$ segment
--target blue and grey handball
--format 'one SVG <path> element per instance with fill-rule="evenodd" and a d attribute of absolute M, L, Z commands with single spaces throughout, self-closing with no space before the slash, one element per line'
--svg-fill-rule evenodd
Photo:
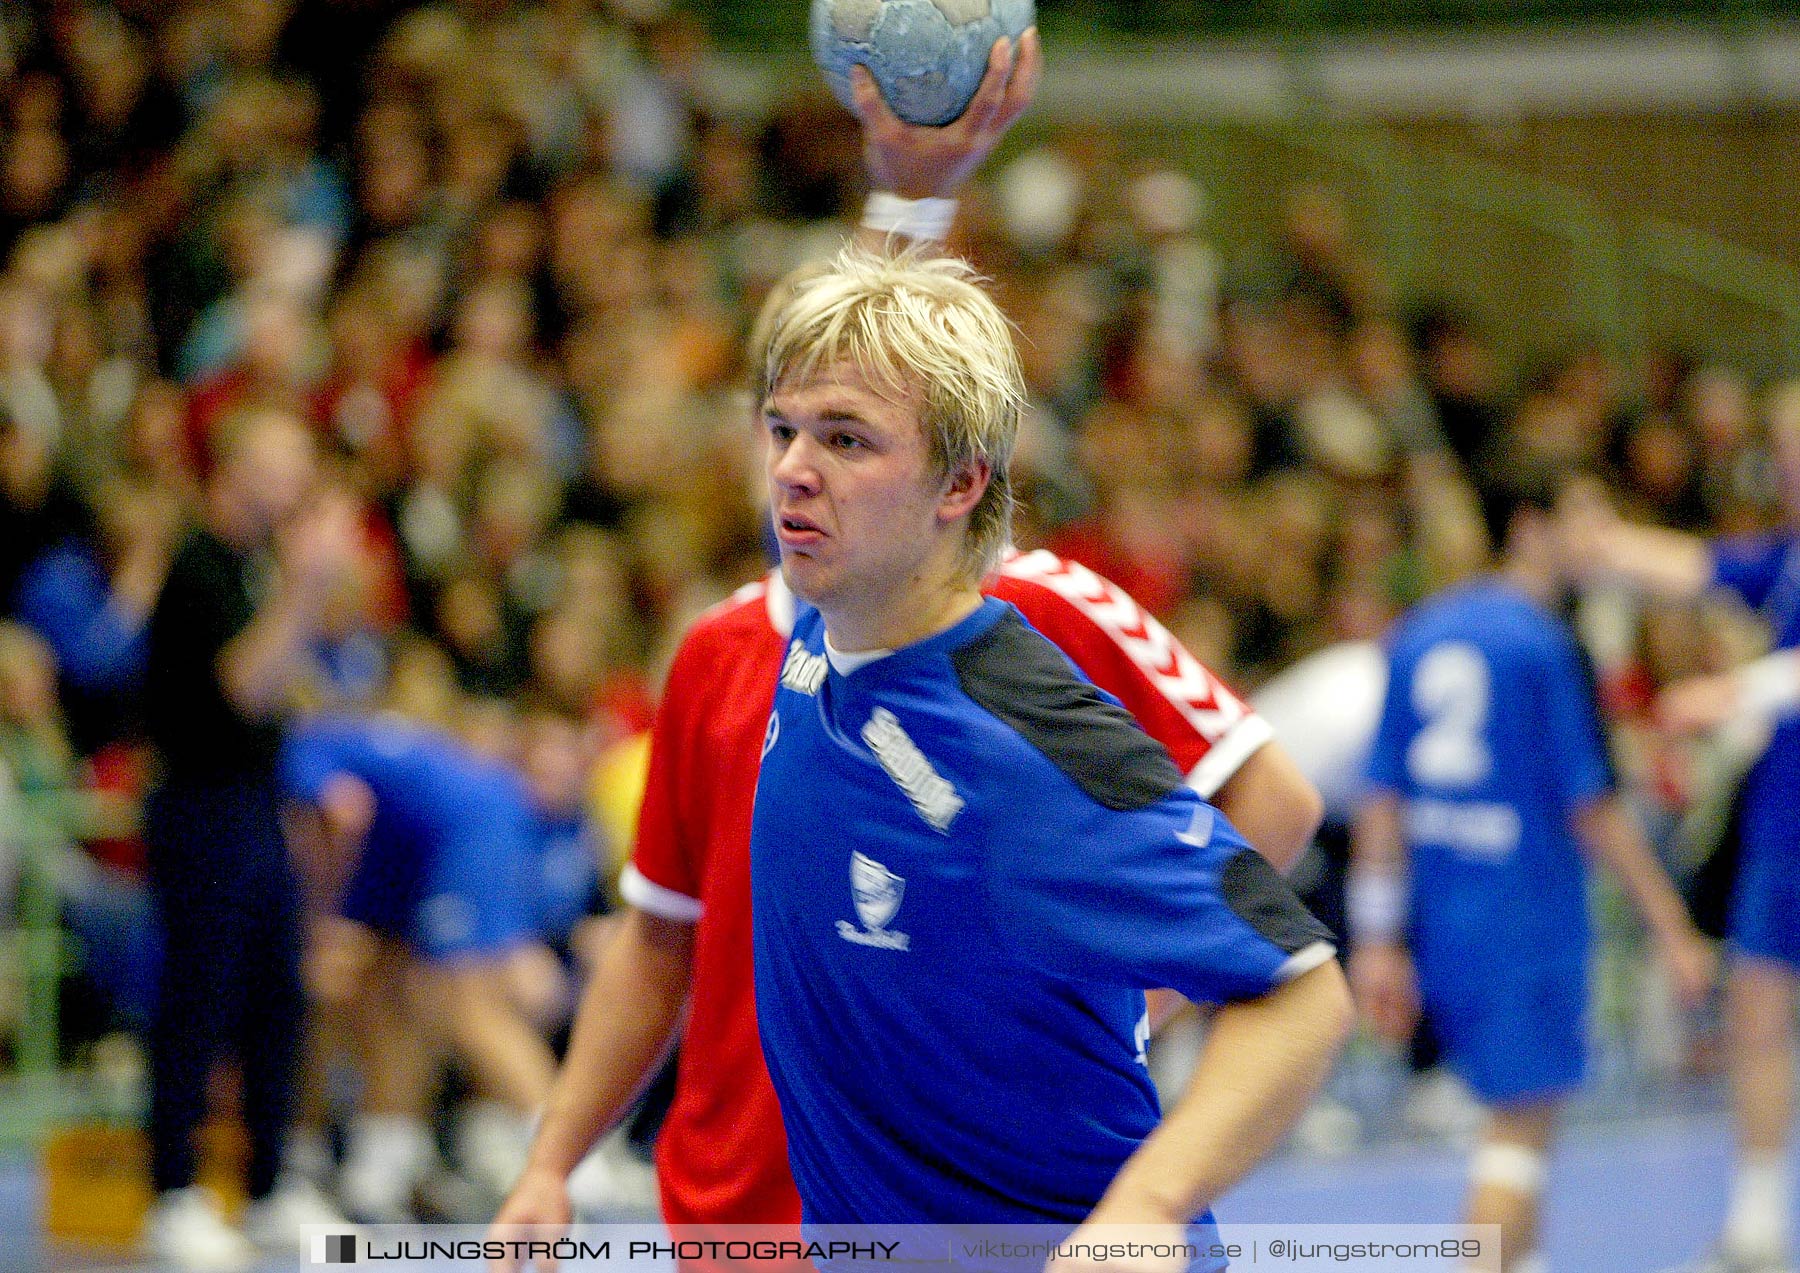
<path fill-rule="evenodd" d="M 1035 20 L 1034 0 L 812 0 L 809 34 L 813 55 L 839 101 L 851 106 L 850 67 L 858 62 L 868 67 L 889 106 L 899 117 L 911 123 L 942 126 L 962 115 L 982 79 L 993 43 L 1003 34 L 1016 41 Z"/>

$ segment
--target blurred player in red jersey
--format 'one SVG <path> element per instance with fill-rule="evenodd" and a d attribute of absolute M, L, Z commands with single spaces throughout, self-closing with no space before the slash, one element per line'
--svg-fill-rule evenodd
<path fill-rule="evenodd" d="M 798 1225 L 801 1205 L 789 1172 L 783 1123 L 759 1045 L 751 973 L 749 828 L 762 744 L 793 618 L 793 600 L 777 571 L 711 610 L 690 629 L 673 661 L 656 723 L 634 857 L 621 885 L 629 909 L 584 998 L 569 1052 L 525 1172 L 495 1225 L 563 1225 L 572 1219 L 566 1177 L 603 1131 L 620 1119 L 686 1020 L 675 1098 L 658 1140 L 657 1163 L 664 1220 L 671 1226 L 746 1224 Z M 1197 792 L 1213 801 L 1264 856 L 1285 869 L 1309 842 L 1322 814 L 1318 795 L 1274 740 L 1272 730 L 1130 597 L 1086 568 L 1042 551 L 1009 555 L 984 590 L 1013 604 L 1164 745 Z M 858 102 L 873 185 L 903 199 L 944 197 L 972 172 L 1030 100 L 1040 65 L 1034 31 L 1019 42 L 1016 76 L 1005 43 L 998 44 L 984 85 L 963 118 L 944 128 L 914 128 L 892 117 L 871 85 L 859 75 Z M 941 225 L 911 238 L 942 237 Z"/>

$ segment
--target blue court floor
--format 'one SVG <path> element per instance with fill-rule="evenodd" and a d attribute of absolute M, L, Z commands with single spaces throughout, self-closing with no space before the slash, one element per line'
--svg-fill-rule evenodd
<path fill-rule="evenodd" d="M 1652 1273 L 1691 1258 L 1706 1244 L 1723 1213 L 1730 1172 L 1730 1139 L 1721 1114 L 1698 1114 L 1574 1128 L 1564 1134 L 1550 1166 L 1547 1203 L 1547 1246 L 1553 1273 Z M 1404 1223 L 1454 1220 L 1462 1197 L 1463 1160 L 1453 1150 L 1396 1145 L 1329 1161 L 1286 1155 L 1262 1167 L 1216 1209 L 1228 1238 L 1231 1223 Z M 96 1273 L 116 1269 L 144 1270 L 147 1266 L 44 1245 L 36 1217 L 37 1179 L 32 1163 L 17 1159 L 0 1164 L 0 1273 Z M 296 1268 L 290 1260 L 269 1263 L 268 1270 Z"/>

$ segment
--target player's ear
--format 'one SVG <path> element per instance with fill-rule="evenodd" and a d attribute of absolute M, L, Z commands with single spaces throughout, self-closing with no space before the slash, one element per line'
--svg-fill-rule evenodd
<path fill-rule="evenodd" d="M 951 468 L 945 477 L 939 503 L 939 516 L 947 522 L 969 514 L 979 503 L 987 489 L 992 477 L 992 465 L 987 459 L 973 459 Z"/>

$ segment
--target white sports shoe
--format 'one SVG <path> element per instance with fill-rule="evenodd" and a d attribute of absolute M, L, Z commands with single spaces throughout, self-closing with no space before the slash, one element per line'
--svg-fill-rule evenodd
<path fill-rule="evenodd" d="M 412 1206 L 415 1188 L 434 1168 L 437 1155 L 428 1130 L 413 1120 L 393 1117 L 361 1117 L 352 1127 L 348 1151 L 337 1178 L 337 1196 L 353 1220 L 368 1224 L 404 1224 L 414 1221 Z"/>
<path fill-rule="evenodd" d="M 412 1173 L 398 1170 L 383 1170 L 381 1164 L 351 1162 L 345 1164 L 338 1176 L 338 1192 L 345 1209 L 357 1222 L 379 1225 L 404 1224 L 413 1222 L 412 1197 L 416 1181 Z"/>
<path fill-rule="evenodd" d="M 619 1213 L 655 1213 L 660 1204 L 654 1168 L 635 1154 L 622 1130 L 616 1130 L 600 1142 L 571 1172 L 567 1186 L 572 1207 L 579 1218 L 617 1217 Z"/>
<path fill-rule="evenodd" d="M 507 1197 L 526 1165 L 533 1132 L 532 1120 L 492 1101 L 475 1101 L 463 1108 L 454 1135 L 454 1152 L 457 1163 L 465 1177 L 497 1198 Z"/>
<path fill-rule="evenodd" d="M 1401 1110 L 1404 1123 L 1413 1134 L 1455 1146 L 1472 1146 L 1486 1120 L 1486 1112 L 1462 1081 L 1441 1065 L 1418 1077 Z"/>
<path fill-rule="evenodd" d="M 312 1182 L 303 1178 L 284 1176 L 270 1195 L 251 1204 L 247 1210 L 244 1223 L 245 1236 L 256 1246 L 265 1250 L 298 1250 L 305 1247 L 315 1228 L 330 1228 L 339 1233 L 354 1233 L 353 1229 L 342 1214 Z"/>
<path fill-rule="evenodd" d="M 1696 1262 L 1667 1270 L 1666 1273 L 1793 1273 L 1792 1265 L 1782 1256 L 1735 1252 L 1720 1244 Z"/>
<path fill-rule="evenodd" d="M 143 1241 L 148 1254 L 161 1266 L 184 1273 L 246 1273 L 256 1261 L 257 1250 L 245 1236 L 224 1219 L 211 1197 L 196 1186 L 161 1193 L 149 1212 Z"/>
<path fill-rule="evenodd" d="M 1346 1105 L 1328 1096 L 1322 1096 L 1315 1101 L 1300 1118 L 1292 1133 L 1292 1142 L 1296 1148 L 1309 1155 L 1321 1158 L 1341 1158 L 1356 1151 L 1362 1140 L 1362 1124 L 1357 1114 Z"/>

